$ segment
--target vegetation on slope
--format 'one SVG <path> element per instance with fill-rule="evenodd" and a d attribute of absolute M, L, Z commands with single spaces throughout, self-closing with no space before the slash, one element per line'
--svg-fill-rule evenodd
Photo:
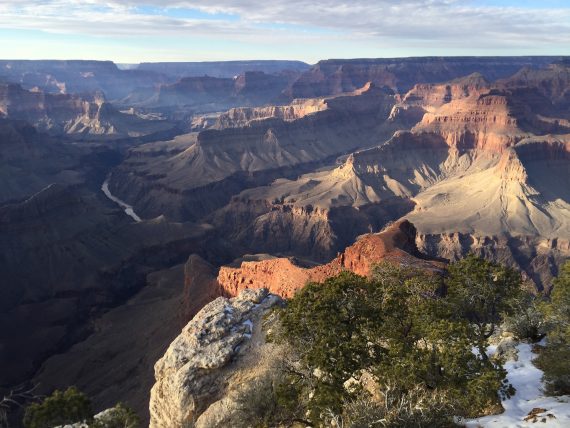
<path fill-rule="evenodd" d="M 297 293 L 280 315 L 280 324 L 269 337 L 289 344 L 292 352 L 285 360 L 282 371 L 261 387 L 262 393 L 253 386 L 246 392 L 247 402 L 255 402 L 254 396 L 264 396 L 265 406 L 252 411 L 260 426 L 289 425 L 297 421 L 313 426 L 388 427 L 415 426 L 445 427 L 455 425 L 454 415 L 469 417 L 500 411 L 500 397 L 515 392 L 506 381 L 501 362 L 492 360 L 483 352 L 487 346 L 490 334 L 506 314 L 512 313 L 514 298 L 520 295 L 521 277 L 514 270 L 471 256 L 449 266 L 449 275 L 444 278 L 438 274 L 386 263 L 377 266 L 371 279 L 345 272 L 320 284 L 310 283 Z"/>
<path fill-rule="evenodd" d="M 549 302 L 542 304 L 540 308 L 545 318 L 547 333 L 546 347 L 541 350 L 539 355 L 535 362 L 538 367 L 544 371 L 544 379 L 546 387 L 546 394 L 555 395 L 570 394 L 570 260 L 562 268 L 558 277 L 553 282 L 554 287 Z"/>
<path fill-rule="evenodd" d="M 49 428 L 71 424 L 82 423 L 90 428 L 135 428 L 139 426 L 139 418 L 132 410 L 120 403 L 95 417 L 89 398 L 75 387 L 70 387 L 64 391 L 55 390 L 53 394 L 47 397 L 40 402 L 29 405 L 26 409 L 24 417 L 24 426 L 27 428 Z"/>

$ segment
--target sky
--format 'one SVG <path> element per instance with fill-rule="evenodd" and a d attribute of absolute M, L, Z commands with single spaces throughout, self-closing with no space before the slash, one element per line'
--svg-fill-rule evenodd
<path fill-rule="evenodd" d="M 570 0 L 233 0 L 141 0 L 0 0 L 0 59 L 85 59 L 112 60 L 118 63 L 136 63 L 148 61 L 203 61 L 253 59 L 290 59 L 314 63 L 321 59 L 334 58 L 392 57 L 446 55 L 570 55 Z"/>

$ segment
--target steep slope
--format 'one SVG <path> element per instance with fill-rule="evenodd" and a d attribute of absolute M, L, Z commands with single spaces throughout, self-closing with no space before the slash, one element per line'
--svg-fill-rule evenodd
<path fill-rule="evenodd" d="M 197 288 L 194 294 L 190 294 L 185 279 L 200 272 L 198 264 L 208 265 L 198 255 L 192 255 L 186 263 L 148 274 L 145 286 L 124 304 L 112 309 L 93 321 L 94 326 L 92 334 L 63 353 L 53 356 L 44 362 L 32 382 L 41 386 L 41 390 L 48 392 L 56 388 L 63 389 L 73 384 L 90 396 L 95 409 L 100 410 L 112 407 L 118 401 L 124 402 L 141 416 L 141 424 L 148 427 L 150 390 L 154 382 L 154 365 L 178 334 L 183 326 L 204 306 L 218 296 L 217 289 Z"/>
<path fill-rule="evenodd" d="M 206 75 L 196 75 L 181 77 L 177 82 L 159 85 L 151 91 L 145 88 L 135 91 L 121 101 L 123 105 L 142 107 L 161 111 L 171 115 L 182 112 L 196 113 L 222 111 L 236 106 L 256 106 L 274 102 L 282 97 L 282 92 L 299 74 L 295 72 L 282 72 L 274 74 L 267 74 L 260 71 L 246 71 L 237 75 L 229 77 L 214 77 Z"/>
<path fill-rule="evenodd" d="M 490 84 L 478 74 L 446 83 L 415 85 L 394 107 L 388 120 L 403 121 L 423 111 L 422 119 L 408 132 L 399 131 L 387 142 L 377 147 L 355 152 L 339 167 L 305 175 L 295 180 L 279 180 L 266 187 L 249 190 L 239 195 L 213 222 L 223 228 L 225 224 L 247 231 L 233 236 L 239 242 L 257 242 L 264 230 L 278 231 L 277 236 L 309 241 L 322 252 L 335 248 L 335 242 L 347 242 L 342 235 L 343 221 L 335 223 L 332 213 L 336 210 L 358 210 L 360 216 L 372 207 L 393 207 L 396 200 L 400 209 L 408 208 L 411 213 L 401 212 L 418 227 L 420 247 L 430 254 L 454 258 L 471 251 L 520 267 L 540 286 L 547 285 L 560 264 L 568 255 L 570 184 L 568 134 L 550 135 L 554 121 L 558 130 L 566 130 L 563 119 L 567 113 L 556 103 L 558 91 L 546 92 L 537 86 L 522 87 L 506 82 Z M 314 227 L 302 233 L 295 233 L 296 227 L 307 223 L 299 214 L 296 221 L 290 221 L 291 213 L 318 213 L 320 236 L 313 233 Z M 553 68 L 545 75 L 558 82 L 559 68 Z M 369 228 L 379 225 L 370 219 Z"/>
<path fill-rule="evenodd" d="M 447 81 L 476 72 L 482 73 L 490 81 L 510 76 L 524 66 L 538 67 L 546 65 L 558 59 L 554 57 L 425 57 L 421 58 L 402 58 L 358 59 L 346 60 L 334 59 L 320 61 L 303 74 L 289 89 L 288 94 L 294 98 L 304 98 L 331 95 L 354 90 L 370 81 L 381 86 L 388 86 L 397 92 L 404 93 L 418 83 L 434 83 Z"/>
<path fill-rule="evenodd" d="M 72 60 L 0 60 L 0 75 L 5 81 L 20 84 L 26 89 L 38 88 L 42 91 L 59 94 L 88 93 L 102 91 L 108 99 L 115 100 L 124 97 L 137 88 L 144 87 L 153 87 L 159 84 L 170 80 L 167 76 L 150 70 L 121 70 L 112 61 Z"/>
<path fill-rule="evenodd" d="M 145 120 L 135 115 L 120 112 L 107 102 L 101 94 L 86 96 L 44 93 L 40 91 L 28 91 L 16 84 L 1 84 L 0 89 L 0 117 L 14 119 L 25 120 L 32 124 L 40 131 L 46 131 L 55 135 L 66 135 L 79 139 L 104 140 L 146 136 L 163 133 L 173 129 L 175 124 L 160 120 Z"/>
<path fill-rule="evenodd" d="M 380 233 L 363 235 L 354 243 L 328 263 L 311 267 L 303 267 L 288 258 L 270 258 L 258 261 L 242 261 L 237 267 L 229 266 L 224 266 L 220 269 L 217 280 L 223 293 L 234 297 L 242 290 L 249 288 L 267 288 L 270 292 L 285 297 L 290 297 L 308 281 L 322 282 L 326 278 L 336 275 L 343 270 L 349 270 L 357 274 L 366 276 L 370 275 L 373 265 L 382 261 L 387 261 L 397 263 L 413 264 L 426 269 L 440 269 L 443 265 L 439 262 L 425 258 L 418 250 L 415 243 L 416 229 L 410 222 L 404 220 L 392 224 Z"/>
<path fill-rule="evenodd" d="M 61 144 L 57 143 L 44 134 L 40 134 L 31 126 L 25 122 L 12 120 L 0 119 L 0 183 L 0 205 L 8 201 L 22 199 L 41 190 L 51 183 L 58 183 L 64 185 L 82 183 L 89 171 L 89 167 L 84 167 L 82 159 L 90 153 L 91 149 Z"/>
<path fill-rule="evenodd" d="M 135 292 L 148 272 L 177 262 L 185 254 L 199 251 L 199 243 L 206 244 L 209 228 L 191 224 L 168 223 L 161 219 L 139 223 L 135 222 L 100 196 L 78 186 L 67 187 L 53 184 L 23 202 L 0 205 L 0 238 L 4 250 L 0 256 L 0 270 L 2 298 L 0 305 L 0 321 L 4 327 L 0 333 L 0 361 L 4 369 L 0 377 L 0 386 L 12 385 L 28 378 L 46 357 L 67 347 L 88 332 L 88 320 L 100 310 L 116 304 Z M 215 245 L 212 246 L 205 254 L 216 253 Z"/>
<path fill-rule="evenodd" d="M 124 163 L 114 171 L 110 185 L 113 192 L 131 204 L 144 216 L 153 216 L 163 214 L 175 219 L 198 218 L 226 204 L 231 195 L 254 185 L 264 184 L 277 177 L 295 175 L 357 148 L 376 144 L 392 133 L 396 125 L 386 121 L 393 104 L 394 96 L 381 89 L 371 86 L 359 93 L 326 100 L 327 106 L 325 110 L 290 121 L 274 118 L 249 122 L 245 127 L 217 130 L 210 130 L 179 137 L 171 142 L 151 143 L 132 150 Z"/>

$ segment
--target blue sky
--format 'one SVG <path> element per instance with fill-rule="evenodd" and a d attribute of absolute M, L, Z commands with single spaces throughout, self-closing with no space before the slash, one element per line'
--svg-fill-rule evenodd
<path fill-rule="evenodd" d="M 327 58 L 415 56 L 436 55 L 570 55 L 570 0 L 351 0 L 213 0 L 207 1 L 173 0 L 8 0 L 0 3 L 0 57 L 14 59 L 109 59 L 117 62 L 225 60 L 240 59 L 300 59 L 311 63 Z"/>

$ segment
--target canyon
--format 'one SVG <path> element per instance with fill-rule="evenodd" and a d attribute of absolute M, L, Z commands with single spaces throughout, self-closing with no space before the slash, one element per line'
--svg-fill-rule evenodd
<path fill-rule="evenodd" d="M 0 393 L 18 385 L 37 385 L 42 394 L 74 384 L 89 394 L 98 412 L 121 400 L 136 410 L 144 422 L 160 426 L 169 416 L 215 418 L 217 406 L 224 406 L 225 364 L 231 364 L 237 342 L 244 344 L 239 358 L 262 352 L 254 346 L 262 313 L 256 312 L 257 304 L 278 305 L 309 281 L 319 282 L 344 270 L 367 276 L 375 263 L 385 261 L 439 271 L 449 262 L 471 253 L 518 268 L 533 291 L 548 293 L 561 265 L 570 257 L 570 66 L 567 57 L 429 57 L 357 60 L 323 60 L 312 66 L 296 61 L 249 61 L 198 63 L 145 63 L 127 68 L 100 61 L 0 61 L 0 287 L 3 297 L 0 302 Z M 188 352 L 216 345 L 191 336 L 209 323 L 199 311 L 216 315 L 225 304 L 237 308 L 232 323 L 240 329 L 223 333 L 229 349 L 218 363 L 223 373 L 209 393 L 202 382 L 184 398 L 175 391 L 184 375 L 176 342 Z M 192 377 L 211 364 L 193 353 Z M 177 405 L 159 401 L 165 394 L 177 398 Z M 254 330 L 243 323 L 251 318 Z"/>

